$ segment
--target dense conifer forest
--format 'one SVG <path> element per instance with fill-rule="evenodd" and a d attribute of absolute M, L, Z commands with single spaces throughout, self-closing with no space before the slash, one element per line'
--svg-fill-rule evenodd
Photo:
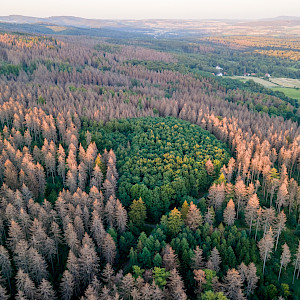
<path fill-rule="evenodd" d="M 0 37 L 0 264 L 0 299 L 135 299 L 219 299 L 300 299 L 300 191 L 299 184 L 300 162 L 300 136 L 298 102 L 279 93 L 272 92 L 254 83 L 242 86 L 235 81 L 218 79 L 189 69 L 172 51 L 129 45 L 92 37 L 50 36 L 4 33 Z"/>

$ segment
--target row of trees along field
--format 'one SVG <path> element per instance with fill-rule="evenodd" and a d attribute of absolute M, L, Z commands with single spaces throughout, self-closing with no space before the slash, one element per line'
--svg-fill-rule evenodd
<path fill-rule="evenodd" d="M 1 55 L 11 64 L 22 66 L 18 74 L 4 74 L 1 78 L 0 92 L 1 152 L 1 231 L 0 266 L 2 279 L 0 291 L 2 298 L 31 299 L 120 299 L 246 299 L 296 298 L 299 293 L 299 279 L 300 262 L 299 229 L 300 193 L 298 185 L 299 165 L 299 128 L 297 122 L 249 110 L 246 106 L 226 101 L 226 90 L 210 79 L 198 78 L 172 71 L 150 71 L 142 67 L 124 64 L 131 52 L 133 57 L 137 51 L 126 48 L 124 52 L 111 54 L 95 48 L 96 41 L 65 37 L 62 41 L 43 37 L 37 39 L 27 36 L 1 35 Z M 167 117 L 165 122 L 192 132 L 184 137 L 181 149 L 193 157 L 194 149 L 184 149 L 185 143 L 192 146 L 197 136 L 205 136 L 218 146 L 205 158 L 205 140 L 197 142 L 201 150 L 195 157 L 203 157 L 202 174 L 211 184 L 206 195 L 189 190 L 162 212 L 160 220 L 154 224 L 150 207 L 139 192 L 124 201 L 120 197 L 125 191 L 119 190 L 120 176 L 131 176 L 131 172 L 123 172 L 122 167 L 126 162 L 126 151 L 117 145 L 115 138 L 122 135 L 127 139 L 128 158 L 148 157 L 140 145 L 139 136 L 122 132 L 122 124 L 136 124 L 131 127 L 138 131 L 146 124 L 148 133 L 163 120 L 147 118 L 133 121 L 107 122 L 114 119 L 155 116 L 171 116 L 188 121 L 194 125 Z M 173 147 L 179 149 L 171 135 L 166 135 L 162 144 L 154 147 L 158 153 L 170 155 Z M 232 156 L 229 160 L 224 156 L 220 166 L 213 160 L 223 145 L 197 126 L 208 131 L 227 146 Z M 169 56 L 161 56 L 154 50 L 147 50 L 145 57 L 155 60 L 170 60 Z M 161 176 L 164 172 L 153 168 L 153 172 Z M 185 155 L 178 150 L 181 160 Z M 182 178 L 182 168 L 177 168 Z M 37 68 L 29 68 L 36 62 Z"/>

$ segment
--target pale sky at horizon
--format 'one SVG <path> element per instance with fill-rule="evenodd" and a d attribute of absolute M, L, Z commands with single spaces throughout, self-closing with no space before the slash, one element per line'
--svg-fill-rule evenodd
<path fill-rule="evenodd" d="M 0 16 L 15 14 L 38 17 L 61 16 L 74 16 L 86 18 L 101 19 L 153 19 L 157 18 L 170 19 L 253 19 L 283 16 L 295 16 L 300 17 L 300 0 L 243 0 L 159 0 L 148 0 L 150 1 L 139 0 L 75 0 L 1 0 L 5 2 L 0 5 Z"/>

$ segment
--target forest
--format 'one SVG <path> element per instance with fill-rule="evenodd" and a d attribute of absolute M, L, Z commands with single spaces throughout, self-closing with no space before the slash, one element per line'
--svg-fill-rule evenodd
<path fill-rule="evenodd" d="M 254 73 L 258 76 L 264 76 L 267 72 L 276 77 L 300 78 L 299 63 L 300 44 L 297 38 L 292 39 L 286 38 L 270 38 L 266 36 L 261 37 L 241 36 L 223 36 L 221 37 L 205 37 L 201 38 L 195 37 L 187 37 L 175 40 L 171 39 L 164 39 L 136 38 L 120 39 L 110 38 L 106 41 L 120 45 L 131 45 L 144 47 L 173 54 L 177 60 L 177 64 L 167 64 L 168 68 L 174 68 L 178 70 L 200 73 L 216 73 L 216 66 L 221 66 L 228 75 L 243 75 L 245 72 L 250 73 Z M 146 62 L 153 67 L 153 62 Z M 144 64 L 145 62 L 140 59 L 139 63 Z"/>
<path fill-rule="evenodd" d="M 178 299 L 232 300 L 253 299 L 299 299 L 300 295 L 300 137 L 298 101 L 252 82 L 245 84 L 231 79 L 214 77 L 204 72 L 195 71 L 170 48 L 164 49 L 150 45 L 137 45 L 96 37 L 56 36 L 10 33 L 0 33 L 0 299 L 88 300 L 103 299 Z M 185 53 L 182 57 L 193 62 L 193 54 Z M 204 42 L 201 49 L 210 50 Z M 259 61 L 265 58 L 257 53 Z M 287 64 L 298 63 L 289 59 Z"/>

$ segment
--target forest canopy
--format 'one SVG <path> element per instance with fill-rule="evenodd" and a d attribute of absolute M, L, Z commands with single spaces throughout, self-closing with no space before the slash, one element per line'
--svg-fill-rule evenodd
<path fill-rule="evenodd" d="M 179 205 L 185 200 L 185 196 L 191 196 L 199 199 L 199 193 L 205 191 L 219 172 L 224 163 L 228 163 L 229 155 L 226 146 L 207 131 L 196 125 L 172 117 L 162 118 L 147 117 L 108 122 L 100 132 L 96 129 L 93 133 L 93 137 L 99 149 L 102 146 L 115 149 L 118 160 L 123 163 L 118 165 L 119 173 L 119 198 L 125 206 L 129 206 L 133 199 L 143 198 L 150 214 L 150 218 L 157 221 L 163 213 L 166 213 L 171 205 Z M 206 171 L 205 164 L 209 159 L 212 163 L 214 168 L 210 177 Z"/>
<path fill-rule="evenodd" d="M 134 45 L 111 44 L 95 38 L 62 36 L 57 38 L 0 33 L 0 299 L 48 300 L 143 299 L 216 299 L 293 300 L 300 296 L 300 135 L 298 102 L 250 82 L 245 84 L 229 79 L 203 75 L 189 67 L 194 58 L 187 52 L 184 56 L 186 64 L 168 48 L 165 52 Z M 150 61 L 149 65 L 129 63 L 129 60 Z M 238 59 L 250 62 L 251 58 L 245 54 Z M 255 54 L 267 64 L 263 56 Z"/>

